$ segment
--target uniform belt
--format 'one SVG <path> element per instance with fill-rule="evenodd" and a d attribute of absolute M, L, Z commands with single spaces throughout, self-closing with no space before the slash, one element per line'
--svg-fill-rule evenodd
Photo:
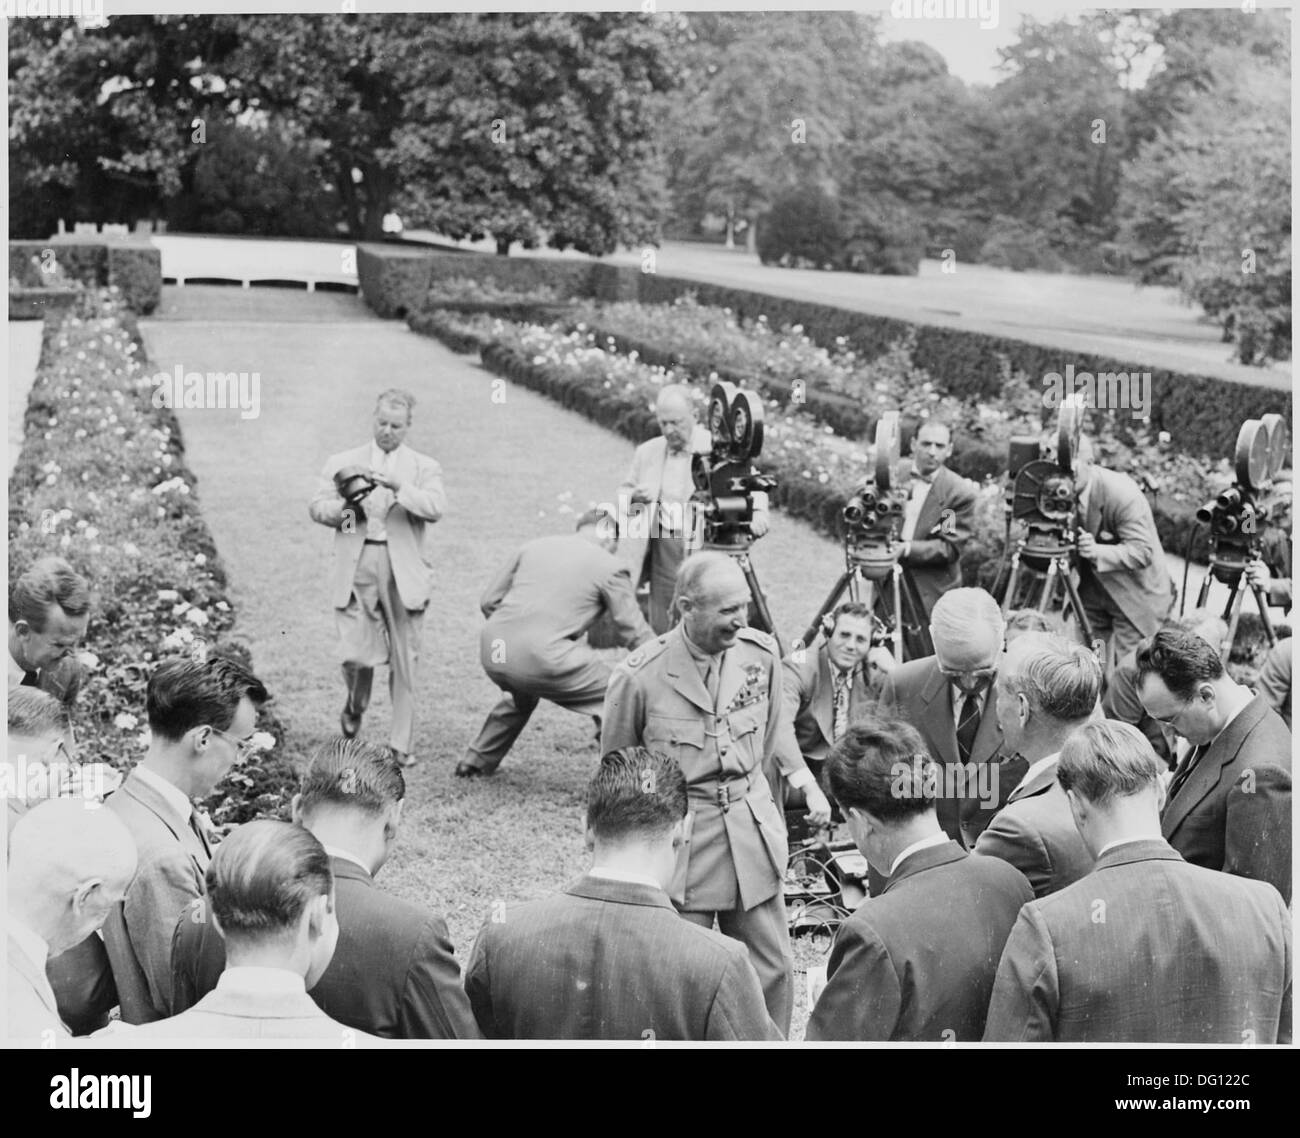
<path fill-rule="evenodd" d="M 387 541 L 383 539 L 372 539 L 366 538 L 363 544 L 370 545 L 386 545 Z"/>
<path fill-rule="evenodd" d="M 697 783 L 693 783 L 688 786 L 688 801 L 707 802 L 714 804 L 724 813 L 728 812 L 732 803 L 743 800 L 762 776 L 762 771 L 757 769 L 746 775 L 740 775 L 727 779 L 712 779 Z"/>

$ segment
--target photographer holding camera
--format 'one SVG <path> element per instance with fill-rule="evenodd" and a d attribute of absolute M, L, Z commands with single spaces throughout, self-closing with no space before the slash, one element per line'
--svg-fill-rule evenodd
<path fill-rule="evenodd" d="M 1137 484 L 1128 475 L 1094 465 L 1091 440 L 1081 435 L 1076 473 L 1079 490 L 1076 513 L 1081 523 L 1077 541 L 1080 598 L 1095 635 L 1106 644 L 1105 670 L 1109 673 L 1115 661 L 1127 655 L 1142 639 L 1153 635 L 1170 612 L 1174 601 L 1170 578 L 1150 506 Z"/>
<path fill-rule="evenodd" d="M 1266 514 L 1271 523 L 1264 535 L 1261 556 L 1249 562 L 1246 568 L 1247 577 L 1251 585 L 1258 585 L 1265 590 L 1269 604 L 1290 611 L 1292 603 L 1292 563 L 1291 514 L 1293 490 L 1290 474 L 1273 478 Z"/>

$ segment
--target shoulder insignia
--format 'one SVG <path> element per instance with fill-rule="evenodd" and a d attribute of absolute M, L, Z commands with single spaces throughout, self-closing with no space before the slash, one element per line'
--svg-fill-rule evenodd
<path fill-rule="evenodd" d="M 761 646 L 774 655 L 780 655 L 776 640 L 770 634 L 749 626 L 739 629 L 737 634 L 738 638 L 747 640 Z"/>
<path fill-rule="evenodd" d="M 667 645 L 668 634 L 663 634 L 657 638 L 642 645 L 630 654 L 624 662 L 628 670 L 635 670 L 661 653 Z"/>

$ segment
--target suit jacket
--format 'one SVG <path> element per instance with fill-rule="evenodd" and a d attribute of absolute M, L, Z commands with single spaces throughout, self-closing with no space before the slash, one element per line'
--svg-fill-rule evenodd
<path fill-rule="evenodd" d="M 677 873 L 669 893 L 676 904 L 689 911 L 731 910 L 737 893 L 740 909 L 750 909 L 780 893 L 789 859 L 785 827 L 764 774 L 765 764 L 775 760 L 784 774 L 806 768 L 795 744 L 791 724 L 783 713 L 777 647 L 770 635 L 748 628 L 741 629 L 735 645 L 724 654 L 718 689 L 718 728 L 731 738 L 724 756 L 719 757 L 705 735 L 714 707 L 680 625 L 635 651 L 612 672 L 602 714 L 601 754 L 630 745 L 643 745 L 678 759 L 687 782 L 692 829 L 679 854 Z M 743 798 L 720 804 L 719 794 L 744 791 Z"/>
<path fill-rule="evenodd" d="M 1290 917 L 1275 888 L 1188 864 L 1166 842 L 1147 840 L 1123 845 L 1103 853 L 1092 873 L 1059 892 L 1024 906 L 1006 946 L 994 986 L 984 1040 L 1024 1041 L 1240 1044 L 1289 1041 L 1291 973 Z"/>
<path fill-rule="evenodd" d="M 167 1016 L 171 997 L 171 938 L 178 916 L 192 900 L 205 894 L 204 876 L 211 857 L 210 850 L 171 806 L 133 770 L 106 802 L 130 830 L 138 851 L 138 869 L 122 903 L 112 909 L 104 927 L 104 940 L 120 1000 L 122 1020 L 130 1024 L 147 1023 Z"/>
<path fill-rule="evenodd" d="M 1294 645 L 1290 637 L 1277 642 L 1268 652 L 1259 672 L 1256 683 L 1257 693 L 1279 714 L 1289 731 L 1291 728 L 1292 688 L 1292 654 Z"/>
<path fill-rule="evenodd" d="M 806 1040 L 968 1041 L 981 1039 L 990 992 L 1002 950 L 1022 905 L 1032 898 L 1024 877 L 1005 863 L 970 856 L 951 841 L 911 853 L 892 875 L 880 896 L 868 898 L 839 928 L 828 963 L 828 982 L 811 1014 L 806 1033 Z"/>
<path fill-rule="evenodd" d="M 496 683 L 516 684 L 541 696 L 570 694 L 573 682 L 598 658 L 581 637 L 605 613 L 610 614 L 622 645 L 631 648 L 652 639 L 654 635 L 640 612 L 627 568 L 612 554 L 582 536 L 575 534 L 541 537 L 525 544 L 486 588 L 479 604 L 488 620 L 480 635 L 481 662 Z"/>
<path fill-rule="evenodd" d="M 386 1039 L 471 1039 L 480 1037 L 461 985 L 460 971 L 444 919 L 381 890 L 364 868 L 347 858 L 332 857 L 339 936 L 333 959 L 309 995 L 322 1012 L 341 1024 Z M 183 913 L 174 933 L 172 1015 L 185 1012 L 214 990 L 226 964 L 224 941 L 207 915 L 206 906 L 201 899 Z"/>
<path fill-rule="evenodd" d="M 5 1035 L 11 1039 L 44 1039 L 45 1031 L 52 1031 L 54 1039 L 68 1039 L 70 1035 L 60 1016 L 53 991 L 45 975 L 12 936 L 7 936 L 7 1020 Z"/>
<path fill-rule="evenodd" d="M 815 648 L 797 649 L 786 656 L 783 662 L 783 700 L 785 716 L 792 722 L 798 747 L 805 760 L 824 761 L 833 743 L 834 717 L 834 682 L 826 640 L 820 639 Z M 873 705 L 874 697 L 867 676 L 867 667 L 864 661 L 855 675 L 849 691 L 849 722 L 853 723 L 864 716 Z"/>
<path fill-rule="evenodd" d="M 1145 636 L 1153 635 L 1170 612 L 1173 602 L 1171 581 L 1150 507 L 1140 488 L 1127 475 L 1094 465 L 1090 468 L 1089 487 L 1083 526 L 1098 542 L 1098 555 L 1091 568 L 1099 584 L 1128 619 Z"/>
<path fill-rule="evenodd" d="M 622 529 L 618 554 L 628 567 L 633 585 L 638 585 L 649 571 L 649 556 L 654 538 L 659 529 L 653 511 L 662 489 L 662 477 L 668 444 L 662 435 L 637 445 L 627 476 L 619 488 L 619 516 Z M 691 454 L 708 454 L 712 449 L 712 437 L 707 427 L 697 424 L 693 431 L 689 449 Z M 769 514 L 768 494 L 760 491 L 753 495 L 755 516 Z M 633 492 L 639 486 L 651 495 L 651 502 L 633 505 L 630 500 Z"/>
<path fill-rule="evenodd" d="M 433 581 L 433 564 L 431 524 L 438 521 L 447 509 L 441 468 L 438 462 L 402 444 L 393 451 L 394 475 L 401 486 L 384 519 L 394 579 L 402 602 L 408 610 L 424 610 L 431 596 Z M 332 456 L 327 460 L 309 510 L 312 520 L 335 529 L 333 561 L 330 580 L 331 602 L 335 608 L 345 608 L 351 598 L 356 567 L 365 542 L 366 524 L 345 512 L 348 507 L 334 486 L 334 473 L 345 467 L 357 465 L 370 469 L 372 442 Z"/>
<path fill-rule="evenodd" d="M 202 998 L 193 1008 L 179 1015 L 140 1026 L 108 1029 L 95 1037 L 113 1044 L 129 1047 L 149 1046 L 162 1039 L 206 1039 L 229 1038 L 258 1039 L 313 1039 L 330 1042 L 341 1048 L 380 1043 L 378 1038 L 344 1025 L 328 1017 L 305 992 L 252 993 L 227 987 L 224 981 Z"/>
<path fill-rule="evenodd" d="M 663 890 L 641 884 L 584 876 L 553 897 L 508 908 L 503 920 L 484 923 L 467 966 L 466 990 L 484 1036 L 495 1039 L 674 1040 L 768 1040 L 782 1037 L 767 1013 L 760 984 L 743 943 L 681 919 Z"/>
<path fill-rule="evenodd" d="M 975 484 L 945 467 L 940 466 L 935 473 L 932 484 L 918 516 L 910 551 L 901 562 L 909 571 L 928 616 L 937 600 L 947 591 L 962 584 L 960 561 L 962 551 L 972 532 L 977 490 Z M 910 479 L 911 461 L 905 459 L 899 466 L 903 479 Z"/>
<path fill-rule="evenodd" d="M 964 772 L 964 779 L 956 777 L 959 758 L 950 688 L 933 655 L 904 663 L 884 678 L 880 706 L 891 709 L 920 732 L 934 760 L 942 764 L 946 773 L 944 791 L 937 804 L 939 823 L 948 835 L 969 849 L 1026 772 L 1029 766 L 1022 758 L 1002 754 L 1002 737 L 996 714 L 996 684 L 989 686 L 970 761 L 983 771 Z"/>
<path fill-rule="evenodd" d="M 1170 745 L 1159 722 L 1148 715 L 1138 693 L 1136 655 L 1135 651 L 1127 654 L 1120 660 L 1107 678 L 1101 704 L 1104 717 L 1135 726 L 1144 734 L 1159 757 L 1167 762 L 1171 761 Z"/>
<path fill-rule="evenodd" d="M 1163 836 L 1190 863 L 1271 883 L 1289 903 L 1291 895 L 1291 735 L 1278 715 L 1257 695 L 1220 734 L 1164 808 L 1161 818 Z"/>
<path fill-rule="evenodd" d="M 1040 770 L 1028 784 L 1013 791 L 1006 806 L 999 811 L 978 838 L 974 850 L 976 854 L 998 857 L 1013 865 L 1025 875 L 1038 898 L 1051 894 L 1089 873 L 1095 863 L 1077 830 L 1065 794 L 1056 779 L 1057 764 L 1054 759 L 1051 764 Z"/>

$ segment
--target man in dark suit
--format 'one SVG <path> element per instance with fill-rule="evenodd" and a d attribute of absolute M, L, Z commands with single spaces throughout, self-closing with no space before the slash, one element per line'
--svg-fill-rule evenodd
<path fill-rule="evenodd" d="M 1290 1042 L 1291 992 L 1291 919 L 1274 887 L 1189 864 L 1161 836 L 1160 807 L 1163 766 L 1137 728 L 1103 719 L 1081 727 L 1062 747 L 1058 774 L 1084 842 L 1097 859 L 1094 871 L 1061 891 L 1024 906 L 1005 947 L 990 1004 L 984 1040 L 1238 1045 Z"/>
<path fill-rule="evenodd" d="M 971 536 L 977 489 L 974 483 L 956 474 L 945 465 L 953 450 L 950 428 L 939 421 L 927 421 L 919 429 L 912 443 L 910 463 L 901 463 L 901 472 L 908 487 L 908 496 L 901 533 L 902 546 L 899 561 L 912 577 L 928 618 L 939 598 L 946 592 L 961 585 L 960 557 L 966 542 Z"/>
<path fill-rule="evenodd" d="M 936 655 L 902 663 L 884 679 L 880 704 L 919 730 L 932 758 L 943 766 L 942 792 L 936 802 L 939 824 L 953 840 L 969 849 L 1029 766 L 1023 759 L 1003 753 L 997 714 L 996 674 L 1004 638 L 1003 618 L 997 602 L 983 589 L 963 588 L 948 591 L 936 604 L 929 624 Z"/>
<path fill-rule="evenodd" d="M 826 634 L 811 647 L 798 647 L 783 659 L 783 699 L 785 715 L 793 722 L 796 742 L 809 770 L 817 777 L 833 743 L 847 731 L 849 725 L 867 713 L 878 693 L 886 669 L 892 666 L 892 658 L 886 649 L 872 647 L 874 620 L 870 609 L 862 603 L 848 602 L 841 605 L 828 617 Z M 768 779 L 781 789 L 787 806 L 802 804 L 802 792 L 785 788 L 775 767 L 768 770 Z"/>
<path fill-rule="evenodd" d="M 918 732 L 903 722 L 880 720 L 854 726 L 832 750 L 826 766 L 827 781 L 857 847 L 887 881 L 881 896 L 867 898 L 838 930 L 827 967 L 828 981 L 814 1008 L 805 1034 L 808 1040 L 970 1041 L 980 1039 L 998 960 L 1021 906 L 1033 896 L 1023 876 L 1005 862 L 970 856 L 940 828 L 935 810 L 938 767 L 928 756 Z"/>
<path fill-rule="evenodd" d="M 639 747 L 629 747 L 606 754 L 588 789 L 586 842 L 593 855 L 592 869 L 560 894 L 495 912 L 480 931 L 467 969 L 466 988 L 477 1020 L 488 1039 L 760 1040 L 782 1038 L 766 1009 L 761 986 L 742 943 L 680 918 L 668 896 L 688 818 L 686 780 L 674 759 Z"/>
<path fill-rule="evenodd" d="M 339 930 L 334 956 L 309 995 L 332 1020 L 375 1036 L 399 1039 L 459 1039 L 480 1037 L 461 985 L 460 973 L 444 918 L 376 888 L 374 878 L 395 847 L 406 789 L 400 765 L 384 747 L 336 737 L 322 745 L 313 756 L 292 806 L 294 821 L 313 833 L 328 853 L 335 884 L 335 908 Z M 208 906 L 200 898 L 177 924 L 173 942 L 173 1016 L 190 1008 L 216 986 L 226 962 L 222 937 L 208 918 Z"/>
<path fill-rule="evenodd" d="M 1138 485 L 1128 475 L 1094 465 L 1090 440 L 1083 435 L 1076 472 L 1079 495 L 1077 505 L 1080 529 L 1077 541 L 1080 598 L 1095 635 L 1106 644 L 1108 671 L 1144 638 L 1153 635 L 1171 611 L 1174 600 L 1171 580 L 1150 507 Z"/>
<path fill-rule="evenodd" d="M 493 774 L 543 698 L 599 721 L 611 669 L 582 636 L 604 614 L 609 614 L 622 646 L 634 648 L 654 637 L 640 612 L 628 571 L 614 555 L 618 540 L 616 518 L 594 509 L 580 516 L 575 534 L 539 538 L 524 544 L 486 589 L 479 604 L 487 619 L 480 636 L 481 663 L 488 675 L 504 692 L 454 773 L 462 777 Z"/>
<path fill-rule="evenodd" d="M 1000 857 L 1024 873 L 1037 898 L 1059 890 L 1091 871 L 1093 858 L 1084 845 L 1056 777 L 1057 761 L 1061 746 L 1071 733 L 1097 713 L 1102 671 L 1091 650 L 1046 633 L 1026 633 L 1009 645 L 998 671 L 997 713 L 1003 736 L 1003 748 L 1030 763 L 1027 772 L 975 843 L 976 854 Z"/>
<path fill-rule="evenodd" d="M 1255 684 L 1255 689 L 1271 708 L 1281 717 L 1287 728 L 1291 729 L 1292 705 L 1292 669 L 1294 645 L 1293 639 L 1289 637 L 1277 641 L 1266 654 Z"/>
<path fill-rule="evenodd" d="M 191 799 L 206 797 L 239 760 L 252 753 L 257 708 L 270 698 L 262 682 L 232 660 L 212 656 L 203 661 L 175 660 L 158 665 L 147 685 L 147 714 L 151 737 L 147 754 L 106 802 L 128 826 L 139 852 L 139 869 L 121 905 L 115 907 L 104 927 L 104 938 L 120 1001 L 122 1019 L 128 1023 L 145 1023 L 168 1016 L 171 994 L 171 939 L 178 916 L 192 900 L 205 894 L 204 875 L 211 860 L 210 823 L 193 805 Z"/>
<path fill-rule="evenodd" d="M 1289 902 L 1291 895 L 1291 733 L 1265 700 L 1229 676 L 1215 647 L 1194 634 L 1162 630 L 1138 649 L 1139 695 L 1148 713 L 1193 745 L 1174 771 L 1162 817 L 1163 836 L 1189 863 L 1271 883 Z"/>

